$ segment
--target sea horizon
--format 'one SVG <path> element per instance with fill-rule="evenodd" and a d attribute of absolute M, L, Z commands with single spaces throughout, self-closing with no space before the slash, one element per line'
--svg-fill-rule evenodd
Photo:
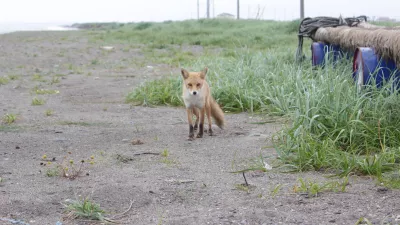
<path fill-rule="evenodd" d="M 17 22 L 7 23 L 3 22 L 1 23 L 0 24 L 0 34 L 10 33 L 20 31 L 59 31 L 74 30 L 78 30 L 75 28 L 69 27 L 74 23 L 31 23 Z"/>

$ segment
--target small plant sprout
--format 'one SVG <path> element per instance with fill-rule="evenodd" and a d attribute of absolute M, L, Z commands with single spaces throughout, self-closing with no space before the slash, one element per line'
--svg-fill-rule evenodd
<path fill-rule="evenodd" d="M 169 155 L 168 149 L 164 149 L 161 154 L 161 156 L 166 157 L 170 156 Z"/>
<path fill-rule="evenodd" d="M 32 100 L 32 105 L 36 106 L 45 104 L 45 100 L 34 97 Z"/>
<path fill-rule="evenodd" d="M 10 124 L 15 122 L 17 118 L 18 117 L 14 114 L 5 114 L 3 117 L 3 122 L 7 124 Z"/>
<path fill-rule="evenodd" d="M 282 186 L 282 184 L 278 184 L 272 189 L 271 194 L 271 196 L 274 197 L 278 194 Z"/>
<path fill-rule="evenodd" d="M 73 219 L 83 219 L 90 220 L 105 221 L 105 215 L 104 217 L 105 212 L 100 206 L 99 204 L 95 203 L 87 198 L 83 198 L 85 199 L 71 200 L 65 205 L 67 213 L 68 218 Z"/>
<path fill-rule="evenodd" d="M 4 85 L 9 83 L 9 79 L 7 77 L 3 76 L 4 77 L 0 77 L 0 85 Z"/>
<path fill-rule="evenodd" d="M 96 162 L 94 162 L 94 158 L 93 154 L 88 160 L 82 159 L 78 161 L 79 163 L 73 159 L 68 157 L 69 156 L 64 156 L 62 162 L 57 162 L 55 157 L 51 159 L 52 160 L 46 158 L 48 158 L 46 154 L 45 153 L 42 157 L 42 161 L 46 161 L 46 163 L 42 163 L 40 164 L 48 167 L 47 171 L 47 175 L 50 176 L 54 176 L 58 175 L 62 177 L 69 178 L 67 179 L 73 180 L 80 176 L 83 172 L 84 169 L 86 168 L 87 162 L 92 165 Z M 54 162 L 54 166 L 52 163 L 50 162 Z M 72 155 L 70 154 L 68 153 L 68 155 Z M 53 167 L 50 166 L 53 165 Z"/>
<path fill-rule="evenodd" d="M 57 90 L 39 89 L 35 89 L 35 93 L 40 95 L 51 94 L 59 94 L 59 91 Z"/>
<path fill-rule="evenodd" d="M 53 110 L 49 109 L 48 109 L 45 111 L 45 115 L 48 116 L 54 115 L 52 114 L 54 113 Z"/>

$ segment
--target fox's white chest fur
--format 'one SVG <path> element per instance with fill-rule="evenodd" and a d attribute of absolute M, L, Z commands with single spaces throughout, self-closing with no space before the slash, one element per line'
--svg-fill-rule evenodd
<path fill-rule="evenodd" d="M 205 99 L 201 89 L 199 90 L 196 95 L 190 94 L 190 91 L 186 89 L 185 90 L 183 96 L 183 98 L 186 108 L 191 108 L 195 107 L 200 109 L 204 107 L 204 103 Z"/>

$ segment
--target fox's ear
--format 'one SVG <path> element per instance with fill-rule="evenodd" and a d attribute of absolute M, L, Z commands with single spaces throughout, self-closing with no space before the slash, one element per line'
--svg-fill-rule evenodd
<path fill-rule="evenodd" d="M 189 73 L 186 69 L 182 68 L 181 69 L 181 73 L 184 79 L 185 79 L 189 77 Z"/>
<path fill-rule="evenodd" d="M 208 71 L 208 68 L 206 67 L 201 71 L 200 75 L 202 79 L 204 79 Z"/>

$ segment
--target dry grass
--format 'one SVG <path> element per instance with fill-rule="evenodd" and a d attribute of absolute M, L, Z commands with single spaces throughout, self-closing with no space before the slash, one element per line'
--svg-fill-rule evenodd
<path fill-rule="evenodd" d="M 313 37 L 315 40 L 329 43 L 339 45 L 343 48 L 352 51 L 361 46 L 374 48 L 378 54 L 387 59 L 389 58 L 395 61 L 398 67 L 400 68 L 400 29 L 398 28 L 380 27 L 372 28 L 348 27 L 342 26 L 344 27 L 326 28 L 319 28 Z"/>

